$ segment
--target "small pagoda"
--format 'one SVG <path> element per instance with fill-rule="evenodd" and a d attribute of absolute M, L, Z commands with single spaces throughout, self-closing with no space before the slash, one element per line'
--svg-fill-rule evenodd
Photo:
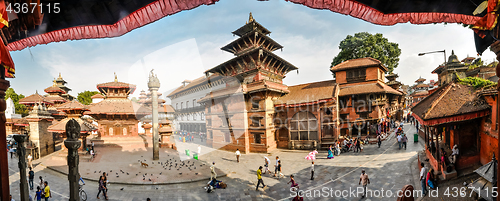
<path fill-rule="evenodd" d="M 100 136 L 138 136 L 138 123 L 141 118 L 151 113 L 151 110 L 143 106 L 128 99 L 128 96 L 134 92 L 137 87 L 134 85 L 118 81 L 116 74 L 114 81 L 97 85 L 97 89 L 104 95 L 104 100 L 100 101 L 100 102 L 89 105 L 88 109 L 90 109 L 83 114 L 91 116 L 97 121 Z"/>
<path fill-rule="evenodd" d="M 58 111 L 63 112 L 68 115 L 66 118 L 48 127 L 48 131 L 53 133 L 62 134 L 64 139 L 66 136 L 66 125 L 69 120 L 74 119 L 80 124 L 81 132 L 80 137 L 82 140 L 82 144 L 81 149 L 85 149 L 88 136 L 94 131 L 98 129 L 97 127 L 90 123 L 80 118 L 84 112 L 88 110 L 84 105 L 75 100 L 74 100 L 61 105 L 57 108 Z"/>
<path fill-rule="evenodd" d="M 70 101 L 74 99 L 74 97 L 70 95 L 69 96 L 69 91 L 71 91 L 71 89 L 66 86 L 67 83 L 62 77 L 60 72 L 58 78 L 55 79 L 55 83 L 58 88 L 66 92 L 59 95 L 63 97 L 63 98 Z"/>
<path fill-rule="evenodd" d="M 298 68 L 272 52 L 284 48 L 269 37 L 270 31 L 257 22 L 250 13 L 249 18 L 245 25 L 233 32 L 238 38 L 220 49 L 234 54 L 235 57 L 204 72 L 210 84 L 210 75 L 215 74 L 225 76 L 226 88 L 212 92 L 198 101 L 205 106 L 207 126 L 207 143 L 215 148 L 220 148 L 228 150 L 234 150 L 238 149 L 246 153 L 251 152 L 267 152 L 276 148 L 275 132 L 274 123 L 270 117 L 274 115 L 274 109 L 273 100 L 290 92 L 282 80 L 287 73 Z M 251 126 L 246 122 L 252 122 Z"/>
<path fill-rule="evenodd" d="M 388 79 L 387 85 L 394 89 L 399 90 L 400 86 L 402 85 L 401 82 L 400 82 L 396 80 L 399 76 L 400 75 L 391 72 L 390 74 L 385 77 Z"/>

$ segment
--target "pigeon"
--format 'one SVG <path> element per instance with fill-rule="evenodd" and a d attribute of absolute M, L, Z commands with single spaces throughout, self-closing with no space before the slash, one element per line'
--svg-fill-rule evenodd
<path fill-rule="evenodd" d="M 151 179 L 148 180 L 151 181 Z"/>
<path fill-rule="evenodd" d="M 126 174 L 129 175 L 128 171 Z"/>
<path fill-rule="evenodd" d="M 135 175 L 138 176 L 138 174 Z"/>
<path fill-rule="evenodd" d="M 196 167 L 193 168 L 196 169 Z"/>
<path fill-rule="evenodd" d="M 97 171 L 94 171 L 95 174 Z"/>
<path fill-rule="evenodd" d="M 182 175 L 182 173 L 179 173 L 179 175 Z"/>
<path fill-rule="evenodd" d="M 158 173 L 161 175 L 162 173 L 163 172 Z"/>
<path fill-rule="evenodd" d="M 160 164 L 160 162 L 157 163 Z"/>
<path fill-rule="evenodd" d="M 98 172 L 101 173 L 101 171 Z"/>
<path fill-rule="evenodd" d="M 119 189 L 121 190 L 125 189 L 123 188 Z"/>
<path fill-rule="evenodd" d="M 111 172 L 112 172 L 112 170 L 108 171 Z"/>
<path fill-rule="evenodd" d="M 145 178 L 142 179 L 145 180 Z"/>
<path fill-rule="evenodd" d="M 119 177 L 119 175 L 115 176 L 118 177 Z"/>
<path fill-rule="evenodd" d="M 198 175 L 198 173 L 194 173 L 197 175 Z"/>

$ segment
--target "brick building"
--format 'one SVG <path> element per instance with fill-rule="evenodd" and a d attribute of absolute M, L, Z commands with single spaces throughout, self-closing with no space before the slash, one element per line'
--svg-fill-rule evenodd
<path fill-rule="evenodd" d="M 339 86 L 338 99 L 338 110 L 340 123 L 339 127 L 340 131 L 340 136 L 358 136 L 370 134 L 375 134 L 377 129 L 376 127 L 382 120 L 391 119 L 401 120 L 404 101 L 403 92 L 395 89 L 389 86 L 385 83 L 385 74 L 388 70 L 379 60 L 369 58 L 352 59 L 332 67 L 330 70 L 334 75 Z"/>
<path fill-rule="evenodd" d="M 287 86 L 281 82 L 287 73 L 297 68 L 272 52 L 283 47 L 268 36 L 271 32 L 255 21 L 250 13 L 248 22 L 232 33 L 239 37 L 221 49 L 234 54 L 234 58 L 206 71 L 206 75 L 213 74 L 224 76 L 226 88 L 214 91 L 198 101 L 205 106 L 207 137 L 207 143 L 216 148 L 231 150 L 239 149 L 244 152 L 267 152 L 277 147 L 275 136 L 275 126 L 273 120 L 275 113 L 273 101 L 289 92 Z"/>

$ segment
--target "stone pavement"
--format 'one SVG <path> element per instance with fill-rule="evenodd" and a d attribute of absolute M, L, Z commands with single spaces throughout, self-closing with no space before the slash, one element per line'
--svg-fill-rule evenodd
<path fill-rule="evenodd" d="M 207 151 L 200 156 L 200 161 L 207 163 L 216 162 L 218 168 L 225 172 L 229 173 L 227 177 L 218 178 L 228 184 L 228 189 L 218 189 L 213 193 L 208 194 L 202 189 L 208 181 L 202 181 L 180 184 L 158 185 L 141 185 L 111 184 L 109 188 L 110 200 L 144 200 L 148 197 L 154 200 L 290 200 L 294 193 L 290 192 L 289 175 L 293 174 L 301 190 L 305 191 L 305 200 L 396 200 L 395 193 L 405 185 L 415 183 L 412 176 L 411 163 L 415 158 L 417 151 L 422 150 L 420 143 L 413 143 L 413 137 L 409 136 L 408 148 L 399 150 L 393 135 L 384 141 L 380 149 L 375 145 L 366 145 L 362 153 L 345 153 L 333 159 L 326 159 L 327 151 L 320 151 L 315 162 L 315 180 L 310 180 L 310 161 L 303 159 L 309 151 L 289 150 L 276 150 L 269 154 L 262 154 L 253 153 L 241 155 L 240 163 L 237 163 L 233 152 L 229 152 L 217 150 L 211 150 L 207 147 L 202 147 L 202 152 Z M 35 167 L 35 177 L 41 175 L 48 180 L 54 195 L 52 200 L 67 200 L 68 190 L 67 176 L 46 168 L 42 165 Z M 257 180 L 255 172 L 259 166 L 264 165 L 264 159 L 266 155 L 271 159 L 273 165 L 276 154 L 281 157 L 284 174 L 288 177 L 279 180 L 267 174 L 263 176 L 264 183 L 269 186 L 263 190 L 255 191 L 255 187 Z M 358 184 L 361 169 L 365 169 L 372 183 L 367 186 L 375 195 L 362 199 L 359 194 L 354 194 Z M 96 182 L 86 181 L 85 189 L 90 200 L 96 200 L 97 186 Z M 11 189 L 14 199 L 19 200 L 19 178 L 11 180 Z M 178 143 L 178 147 L 185 146 L 192 150 L 196 150 L 198 144 L 192 143 Z M 404 133 L 411 134 L 416 132 L 414 127 L 406 124 Z M 16 163 L 15 159 L 8 163 Z M 383 189 L 383 195 L 379 194 Z"/>

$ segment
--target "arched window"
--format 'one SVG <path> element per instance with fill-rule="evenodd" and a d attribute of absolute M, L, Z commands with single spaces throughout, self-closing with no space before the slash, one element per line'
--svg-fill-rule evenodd
<path fill-rule="evenodd" d="M 186 108 L 190 107 L 189 106 L 189 101 L 186 101 Z"/>
<path fill-rule="evenodd" d="M 318 123 L 316 118 L 312 113 L 304 111 L 305 112 L 299 112 L 295 114 L 292 118 L 290 122 L 290 126 L 291 140 L 318 140 Z"/>
<path fill-rule="evenodd" d="M 184 104 L 185 103 L 181 102 L 181 109 L 184 109 Z"/>
<path fill-rule="evenodd" d="M 176 103 L 176 108 L 174 109 L 180 109 L 178 107 L 178 103 Z"/>

